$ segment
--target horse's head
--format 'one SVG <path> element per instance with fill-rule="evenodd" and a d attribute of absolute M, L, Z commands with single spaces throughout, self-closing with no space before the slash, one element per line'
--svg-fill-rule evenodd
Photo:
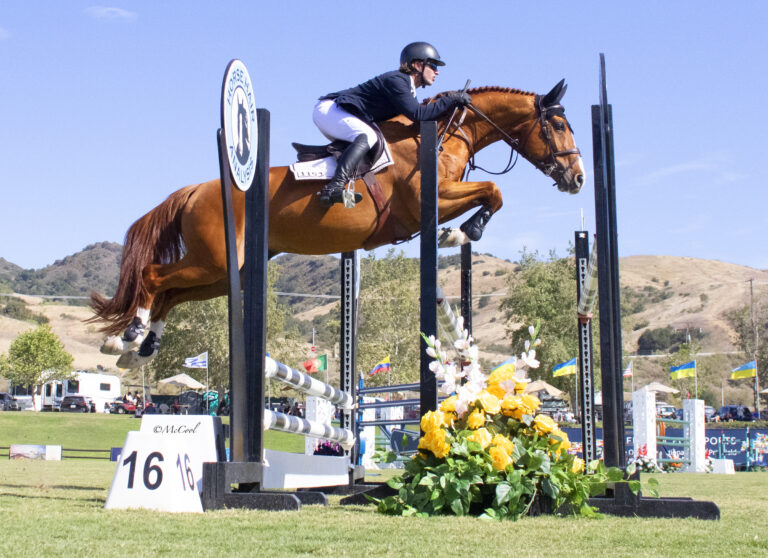
<path fill-rule="evenodd" d="M 536 122 L 524 134 L 519 147 L 520 153 L 535 165 L 541 171 L 555 180 L 556 185 L 560 191 L 576 194 L 585 182 L 585 172 L 579 149 L 575 145 L 572 129 L 564 114 L 564 109 L 560 102 L 567 87 L 562 79 L 550 92 L 543 96 L 535 95 Z"/>

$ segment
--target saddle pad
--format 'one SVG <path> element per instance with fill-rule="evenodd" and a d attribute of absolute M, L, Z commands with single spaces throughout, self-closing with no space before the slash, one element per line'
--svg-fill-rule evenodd
<path fill-rule="evenodd" d="M 306 162 L 296 162 L 290 165 L 290 169 L 293 173 L 296 180 L 330 180 L 334 175 L 338 163 L 334 157 L 330 156 L 325 158 Z M 374 174 L 393 164 L 392 157 L 389 150 L 388 145 L 385 145 L 381 155 L 374 165 L 372 165 L 371 170 Z"/>

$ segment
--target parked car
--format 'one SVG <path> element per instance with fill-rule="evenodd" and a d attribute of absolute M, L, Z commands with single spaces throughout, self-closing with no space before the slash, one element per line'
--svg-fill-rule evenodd
<path fill-rule="evenodd" d="M 62 400 L 60 408 L 61 412 L 76 412 L 89 413 L 87 412 L 95 413 L 95 402 L 89 397 L 78 395 L 74 395 L 70 396 L 65 396 Z"/>
<path fill-rule="evenodd" d="M 0 410 L 5 411 L 19 411 L 20 407 L 17 402 L 15 398 L 9 394 L 5 392 L 0 392 Z"/>
<path fill-rule="evenodd" d="M 136 413 L 136 406 L 134 402 L 126 401 L 122 399 L 118 399 L 110 403 L 109 412 L 115 414 L 121 414 Z"/>
<path fill-rule="evenodd" d="M 705 420 L 708 422 L 712 421 L 714 417 L 715 413 L 715 409 L 711 406 L 704 406 Z"/>
<path fill-rule="evenodd" d="M 667 404 L 657 404 L 656 409 L 656 413 L 658 418 L 662 418 L 675 419 L 677 410 L 674 406 Z"/>
<path fill-rule="evenodd" d="M 683 420 L 684 416 L 684 410 L 682 409 L 676 409 L 675 414 L 675 419 L 679 420 Z"/>
<path fill-rule="evenodd" d="M 754 418 L 750 410 L 745 405 L 726 405 L 721 407 L 717 414 L 721 421 L 737 421 L 752 422 Z"/>

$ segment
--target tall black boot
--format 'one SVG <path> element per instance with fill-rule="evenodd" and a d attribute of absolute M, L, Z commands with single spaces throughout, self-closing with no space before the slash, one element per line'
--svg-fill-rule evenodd
<path fill-rule="evenodd" d="M 334 176 L 322 189 L 318 194 L 321 204 L 326 207 L 329 207 L 335 203 L 343 203 L 343 193 L 344 189 L 356 170 L 359 163 L 370 149 L 365 135 L 361 134 L 354 139 L 338 159 L 337 166 Z M 355 192 L 355 204 L 362 200 L 362 195 Z"/>

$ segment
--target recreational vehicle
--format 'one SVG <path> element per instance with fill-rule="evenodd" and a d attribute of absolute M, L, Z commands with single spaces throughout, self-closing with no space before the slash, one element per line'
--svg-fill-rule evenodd
<path fill-rule="evenodd" d="M 89 397 L 95 402 L 96 412 L 105 412 L 105 408 L 108 409 L 111 402 L 121 395 L 121 386 L 119 377 L 107 374 L 78 371 L 74 375 L 74 379 L 48 382 L 43 387 L 41 401 L 41 410 L 60 410 L 61 402 L 65 396 L 78 395 Z"/>

